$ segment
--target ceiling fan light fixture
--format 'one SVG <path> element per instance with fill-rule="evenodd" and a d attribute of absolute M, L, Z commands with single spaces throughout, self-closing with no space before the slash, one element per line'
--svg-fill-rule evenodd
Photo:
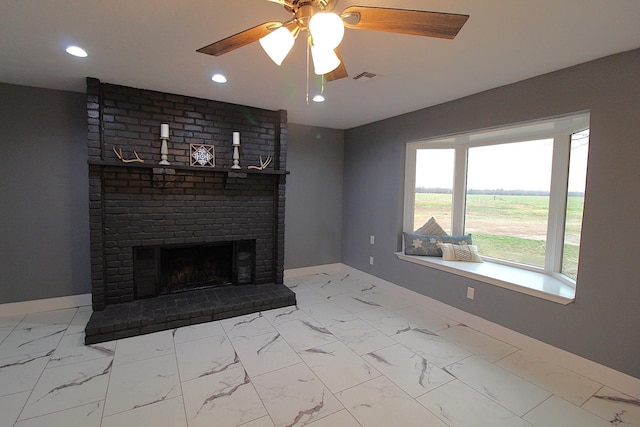
<path fill-rule="evenodd" d="M 323 75 L 328 73 L 336 69 L 340 65 L 341 61 L 336 54 L 333 49 L 319 47 L 317 46 L 311 46 L 311 52 L 314 66 L 314 70 L 315 74 L 319 75 Z"/>
<path fill-rule="evenodd" d="M 284 26 L 273 31 L 266 36 L 262 37 L 259 41 L 262 47 L 269 57 L 279 66 L 280 66 L 294 45 L 295 39 L 294 35 Z"/>
<path fill-rule="evenodd" d="M 331 49 L 335 49 L 340 43 L 344 35 L 344 25 L 340 16 L 332 12 L 320 12 L 313 15 L 309 23 L 309 29 L 315 46 Z"/>

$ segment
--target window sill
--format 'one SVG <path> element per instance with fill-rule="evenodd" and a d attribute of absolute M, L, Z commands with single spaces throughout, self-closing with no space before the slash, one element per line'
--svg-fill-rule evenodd
<path fill-rule="evenodd" d="M 549 275 L 488 262 L 479 263 L 452 261 L 445 261 L 437 257 L 426 257 L 406 255 L 401 252 L 396 252 L 396 256 L 402 260 L 433 268 L 501 287 L 561 304 L 567 305 L 575 300 L 575 289 L 563 282 Z"/>

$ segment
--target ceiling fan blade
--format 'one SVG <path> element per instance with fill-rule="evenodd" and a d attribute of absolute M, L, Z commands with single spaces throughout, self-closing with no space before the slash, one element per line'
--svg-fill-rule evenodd
<path fill-rule="evenodd" d="M 340 64 L 337 68 L 330 72 L 325 74 L 324 75 L 325 80 L 328 82 L 336 80 L 343 78 L 348 77 L 348 74 L 342 58 L 338 50 L 339 49 L 334 49 L 334 51 L 340 60 Z"/>
<path fill-rule="evenodd" d="M 469 17 L 468 15 L 400 9 L 373 7 L 352 6 L 347 8 L 341 13 L 345 27 L 353 29 L 362 29 L 441 38 L 452 39 L 456 36 Z"/>
<path fill-rule="evenodd" d="M 282 26 L 282 23 L 277 21 L 269 21 L 256 26 L 208 45 L 197 50 L 197 52 L 216 56 L 224 54 L 254 42 L 267 35 L 274 29 Z"/>

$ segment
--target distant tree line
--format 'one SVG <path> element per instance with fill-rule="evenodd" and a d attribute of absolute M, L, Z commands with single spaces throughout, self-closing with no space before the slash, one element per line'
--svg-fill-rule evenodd
<path fill-rule="evenodd" d="M 530 196 L 548 196 L 550 195 L 549 191 L 525 190 L 520 190 L 516 189 L 512 190 L 498 189 L 467 189 L 468 194 L 481 195 L 507 195 Z M 448 194 L 452 194 L 452 190 L 447 188 L 428 188 L 420 186 L 416 188 L 416 193 Z M 568 192 L 568 196 L 573 197 L 584 197 L 584 192 Z"/>

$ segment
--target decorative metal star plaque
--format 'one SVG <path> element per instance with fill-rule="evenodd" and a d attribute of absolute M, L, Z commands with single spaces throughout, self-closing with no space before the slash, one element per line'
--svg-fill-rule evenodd
<path fill-rule="evenodd" d="M 190 144 L 190 150 L 191 154 L 190 157 L 191 161 L 189 165 L 194 166 L 215 167 L 215 157 L 214 146 L 212 145 Z"/>

